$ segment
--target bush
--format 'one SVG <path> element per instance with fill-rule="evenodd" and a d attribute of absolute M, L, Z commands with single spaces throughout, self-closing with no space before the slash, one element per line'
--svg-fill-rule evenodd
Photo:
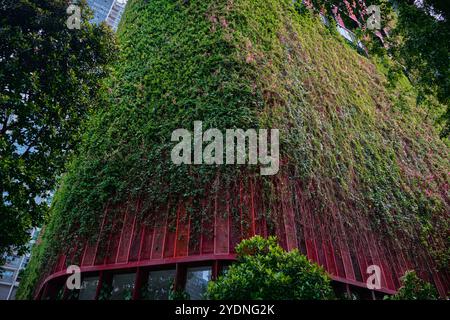
<path fill-rule="evenodd" d="M 242 241 L 236 248 L 238 261 L 230 267 L 227 273 L 208 285 L 208 298 L 215 300 L 242 300 L 246 299 L 255 300 L 292 300 L 315 299 L 330 299 L 334 296 L 330 283 L 330 279 L 322 267 L 310 261 L 296 250 L 289 252 L 284 251 L 278 244 L 275 236 L 266 239 L 256 236 L 251 239 Z"/>
<path fill-rule="evenodd" d="M 418 277 L 415 271 L 407 271 L 403 277 L 401 278 L 402 286 L 395 295 L 388 298 L 390 300 L 436 300 L 438 297 L 436 290 L 431 284 L 423 280 Z"/>

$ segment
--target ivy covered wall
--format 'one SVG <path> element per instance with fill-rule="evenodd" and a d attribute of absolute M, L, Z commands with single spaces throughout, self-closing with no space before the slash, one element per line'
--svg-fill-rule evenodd
<path fill-rule="evenodd" d="M 448 147 L 443 144 L 422 110 L 415 106 L 416 93 L 405 78 L 391 80 L 386 76 L 390 63 L 387 57 L 366 58 L 360 55 L 331 28 L 324 26 L 316 16 L 295 7 L 290 0 L 129 0 L 118 33 L 120 56 L 113 73 L 105 84 L 102 108 L 94 112 L 86 126 L 83 141 L 61 180 L 40 245 L 36 247 L 18 294 L 18 298 L 30 298 L 59 254 L 71 250 L 81 250 L 84 239 L 96 239 L 105 207 L 120 209 L 126 203 L 142 198 L 142 204 L 134 212 L 144 221 L 154 221 L 163 208 L 176 208 L 176 204 L 184 202 L 193 220 L 201 221 L 208 211 L 198 209 L 206 195 L 224 190 L 243 177 L 259 180 L 264 202 L 276 203 L 280 197 L 278 177 L 260 177 L 258 168 L 249 166 L 175 166 L 169 158 L 174 144 L 170 141 L 173 130 L 180 128 L 192 130 L 194 121 L 203 120 L 203 129 L 262 128 L 280 128 L 281 175 L 300 188 L 305 205 L 299 213 L 318 216 L 332 236 L 340 232 L 331 221 L 338 221 L 344 230 L 358 234 L 370 231 L 379 235 L 379 244 L 393 244 L 414 262 L 414 256 L 432 257 L 433 273 L 448 267 L 449 197 L 448 193 L 449 171 Z M 275 231 L 280 212 L 270 206 L 258 213 L 269 219 Z M 226 199 L 231 207 L 239 206 L 239 201 Z"/>

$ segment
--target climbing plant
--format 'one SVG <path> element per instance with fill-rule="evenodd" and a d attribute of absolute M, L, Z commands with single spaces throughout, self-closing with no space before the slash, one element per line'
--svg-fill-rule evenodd
<path fill-rule="evenodd" d="M 360 55 L 332 30 L 323 25 L 317 15 L 308 11 L 298 11 L 290 0 L 214 0 L 204 1 L 158 0 L 129 0 L 118 34 L 120 53 L 113 72 L 104 85 L 106 92 L 102 106 L 90 118 L 78 155 L 67 165 L 67 173 L 60 181 L 42 242 L 34 251 L 32 260 L 18 294 L 22 298 L 31 297 L 37 281 L 60 253 L 70 250 L 82 240 L 96 240 L 104 214 L 108 209 L 110 219 L 125 206 L 146 223 L 159 223 L 157 212 L 168 212 L 173 220 L 178 203 L 185 203 L 192 222 L 191 231 L 199 230 L 211 210 L 200 205 L 204 199 L 233 188 L 239 179 L 250 178 L 258 180 L 263 187 L 261 193 L 268 209 L 257 213 L 265 216 L 270 227 L 277 224 L 276 212 L 270 210 L 280 199 L 277 176 L 262 178 L 254 166 L 175 165 L 170 161 L 171 135 L 174 129 L 184 128 L 192 131 L 194 121 L 203 120 L 203 129 L 262 128 L 280 128 L 281 175 L 288 177 L 292 188 L 298 181 L 304 199 L 324 222 L 334 219 L 353 232 L 356 239 L 367 230 L 372 230 L 407 254 L 427 258 L 430 252 L 437 267 L 446 268 L 449 255 L 447 241 L 448 229 L 448 150 L 422 109 L 415 105 L 415 90 L 404 76 L 388 81 L 390 61 Z M 239 211 L 248 211 L 238 193 L 228 192 L 229 196 L 219 198 L 229 206 L 233 221 L 240 219 Z M 332 239 L 340 232 L 330 227 L 328 231 Z M 136 207 L 136 198 L 142 203 Z"/>

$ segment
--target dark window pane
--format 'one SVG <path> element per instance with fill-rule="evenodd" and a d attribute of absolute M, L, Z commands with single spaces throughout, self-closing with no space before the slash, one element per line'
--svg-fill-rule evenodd
<path fill-rule="evenodd" d="M 203 300 L 206 292 L 207 287 L 208 283 L 211 279 L 212 271 L 211 267 L 199 267 L 195 268 L 188 268 L 187 271 L 186 285 L 185 290 L 188 294 L 191 300 Z"/>
<path fill-rule="evenodd" d="M 80 290 L 79 295 L 79 300 L 94 300 L 96 295 L 96 292 L 99 281 L 99 277 L 98 276 L 95 276 L 91 277 L 87 277 L 83 279 Z"/>
<path fill-rule="evenodd" d="M 160 271 L 155 271 L 149 272 L 148 282 L 146 286 L 142 295 L 142 298 L 148 300 L 168 300 L 171 287 L 173 285 L 176 273 L 176 270 L 162 270 Z"/>
<path fill-rule="evenodd" d="M 135 273 L 130 273 L 128 274 L 117 274 L 113 276 L 113 281 L 112 285 L 113 289 L 112 291 L 111 300 L 131 300 L 134 288 L 135 277 L 136 277 Z"/>
<path fill-rule="evenodd" d="M 229 267 L 231 266 L 227 265 L 223 265 L 221 270 L 219 276 L 223 276 L 227 274 L 229 270 Z"/>

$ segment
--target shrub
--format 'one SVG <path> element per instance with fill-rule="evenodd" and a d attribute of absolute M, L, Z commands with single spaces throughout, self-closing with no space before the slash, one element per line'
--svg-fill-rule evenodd
<path fill-rule="evenodd" d="M 210 282 L 208 289 L 209 298 L 215 300 L 241 300 L 246 299 L 257 300 L 261 299 L 274 300 L 333 299 L 333 293 L 330 283 L 330 279 L 322 267 L 310 261 L 296 250 L 287 252 L 278 245 L 275 236 L 267 239 L 257 236 L 250 239 L 242 241 L 236 249 L 238 259 L 237 263 L 233 264 L 225 275 L 221 276 L 214 282 Z"/>
<path fill-rule="evenodd" d="M 401 278 L 402 286 L 395 295 L 388 298 L 390 300 L 436 300 L 438 297 L 436 290 L 431 284 L 423 280 L 418 277 L 415 271 L 407 271 L 403 277 Z"/>

